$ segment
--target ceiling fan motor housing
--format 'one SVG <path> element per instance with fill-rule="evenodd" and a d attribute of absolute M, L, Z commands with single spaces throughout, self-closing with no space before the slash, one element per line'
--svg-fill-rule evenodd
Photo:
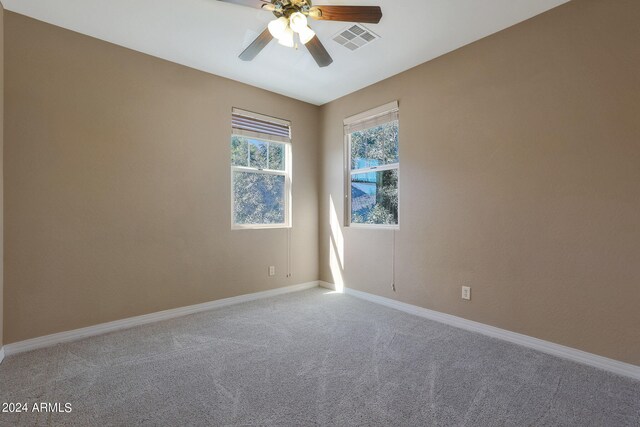
<path fill-rule="evenodd" d="M 312 5 L 310 0 L 273 0 L 272 3 L 275 7 L 273 14 L 277 17 L 290 17 L 293 13 L 300 12 L 308 16 L 312 6 Z"/>

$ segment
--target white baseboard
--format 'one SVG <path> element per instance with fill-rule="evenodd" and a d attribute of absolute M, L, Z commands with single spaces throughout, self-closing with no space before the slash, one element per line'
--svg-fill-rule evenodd
<path fill-rule="evenodd" d="M 5 354 L 4 347 L 0 347 L 0 364 L 1 364 L 5 356 Z"/>
<path fill-rule="evenodd" d="M 188 315 L 213 309 L 280 295 L 288 293 L 310 289 L 318 286 L 318 281 L 305 283 L 249 294 L 217 300 L 200 304 L 157 312 L 78 329 L 44 336 L 5 345 L 3 348 L 4 352 L 1 360 L 5 352 L 8 356 L 28 351 L 51 346 L 61 343 L 74 341 L 88 337 L 94 336 L 160 321 Z"/>
<path fill-rule="evenodd" d="M 411 314 L 456 327 L 513 343 L 569 360 L 635 379 L 640 380 L 640 366 L 629 364 L 558 344 L 521 334 L 451 315 L 435 311 L 364 292 L 351 289 L 344 287 L 343 292 L 349 295 Z M 335 289 L 334 285 L 320 280 L 319 285 L 329 289 Z"/>

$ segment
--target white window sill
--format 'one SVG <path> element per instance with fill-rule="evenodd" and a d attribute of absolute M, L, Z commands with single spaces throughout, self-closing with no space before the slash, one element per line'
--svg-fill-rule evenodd
<path fill-rule="evenodd" d="M 244 230 L 265 229 L 285 229 L 292 228 L 292 226 L 290 225 L 284 224 L 260 225 L 256 224 L 254 225 L 234 225 L 231 227 L 232 231 L 239 230 Z"/>
<path fill-rule="evenodd" d="M 401 226 L 397 225 L 387 225 L 365 224 L 356 224 L 352 223 L 347 226 L 348 228 L 361 229 L 383 230 L 399 230 Z"/>

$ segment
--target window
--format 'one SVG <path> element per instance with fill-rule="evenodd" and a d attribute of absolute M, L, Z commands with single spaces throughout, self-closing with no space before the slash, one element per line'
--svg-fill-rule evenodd
<path fill-rule="evenodd" d="M 361 225 L 380 227 L 397 227 L 399 223 L 399 124 L 398 103 L 394 102 L 389 104 L 344 120 L 345 127 L 347 162 L 347 181 L 346 186 L 347 224 L 356 226 Z"/>
<path fill-rule="evenodd" d="M 240 110 L 234 108 L 232 116 L 231 159 L 232 229 L 261 228 L 282 228 L 290 226 L 291 159 L 290 124 L 286 121 Z"/>

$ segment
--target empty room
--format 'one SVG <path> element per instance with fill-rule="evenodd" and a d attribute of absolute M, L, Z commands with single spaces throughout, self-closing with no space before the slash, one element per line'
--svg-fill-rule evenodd
<path fill-rule="evenodd" d="M 0 0 L 0 426 L 640 426 L 640 0 Z"/>

